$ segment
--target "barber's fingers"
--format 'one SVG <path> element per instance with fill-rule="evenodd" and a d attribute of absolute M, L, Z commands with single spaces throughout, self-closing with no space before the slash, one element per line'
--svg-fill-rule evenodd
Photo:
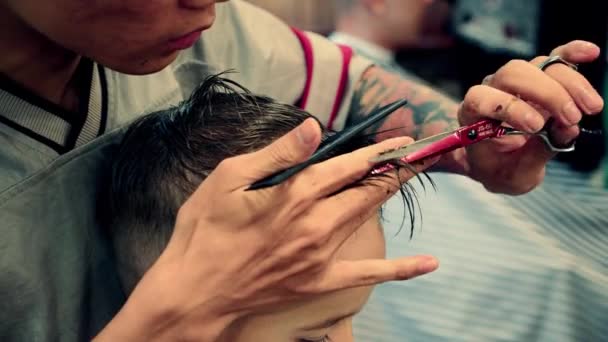
<path fill-rule="evenodd" d="M 322 218 L 327 225 L 322 229 L 326 229 L 326 236 L 329 242 L 326 247 L 331 255 L 365 222 L 377 212 L 381 205 L 401 189 L 402 185 L 416 175 L 407 168 L 401 168 L 397 171 L 390 172 L 367 179 L 326 199 L 310 213 Z M 413 170 L 417 172 L 422 172 L 436 162 L 439 158 L 429 158 L 421 162 L 412 164 Z"/>
<path fill-rule="evenodd" d="M 571 126 L 567 126 L 557 123 L 549 126 L 549 136 L 551 137 L 552 143 L 558 146 L 567 146 L 571 145 L 573 141 L 577 138 L 580 133 L 580 129 L 578 125 Z"/>
<path fill-rule="evenodd" d="M 252 183 L 265 177 L 305 161 L 313 154 L 319 145 L 321 140 L 321 130 L 317 121 L 310 117 L 297 127 L 261 150 L 255 152 L 224 160 L 217 168 L 215 173 L 230 172 L 233 176 L 238 178 L 231 181 L 232 189 L 247 187 Z"/>
<path fill-rule="evenodd" d="M 576 40 L 560 46 L 554 49 L 551 53 L 552 56 L 558 56 L 558 55 L 572 63 L 585 63 L 590 62 L 598 58 L 600 54 L 600 48 L 596 45 L 590 42 L 580 40 Z"/>
<path fill-rule="evenodd" d="M 496 88 L 512 94 L 516 94 L 526 101 L 532 101 L 547 110 L 560 122 L 567 125 L 573 125 L 578 123 L 582 117 L 582 113 L 579 108 L 578 104 L 563 84 L 538 68 L 537 66 L 529 62 L 522 60 L 512 60 L 499 69 L 492 77 L 489 85 Z M 574 87 L 579 87 L 579 83 L 576 77 L 572 77 L 578 74 L 572 70 L 573 74 L 570 72 L 564 74 L 562 70 L 556 68 L 555 72 L 561 73 L 566 83 Z"/>
<path fill-rule="evenodd" d="M 521 60 L 512 60 L 494 74 L 485 78 L 483 84 L 497 88 L 512 94 L 516 94 L 526 101 L 532 101 L 551 113 L 562 124 L 568 126 L 577 124 L 582 117 L 581 109 L 588 114 L 599 113 L 603 107 L 603 99 L 585 78 L 583 75 L 569 67 L 560 63 L 556 63 L 549 66 L 543 71 L 537 67 L 549 57 L 541 56 L 529 62 Z M 599 55 L 599 48 L 594 44 L 583 41 L 574 41 L 556 48 L 552 51 L 551 55 L 558 55 L 572 63 L 583 63 L 595 60 Z"/>
<path fill-rule="evenodd" d="M 545 125 L 545 119 L 541 113 L 535 108 L 526 102 L 511 94 L 499 89 L 490 86 L 482 85 L 478 85 L 469 89 L 460 108 L 459 120 L 462 125 L 466 125 L 474 123 L 483 118 L 490 118 L 505 122 L 517 129 L 529 132 L 537 132 Z"/>
<path fill-rule="evenodd" d="M 408 137 L 397 137 L 399 138 L 388 139 L 379 143 L 350 152 L 310 166 L 299 175 L 293 182 L 290 189 L 300 196 L 312 196 L 311 199 L 315 199 L 324 198 L 361 179 L 369 172 L 373 165 L 370 159 L 385 151 L 406 145 L 414 141 Z"/>
<path fill-rule="evenodd" d="M 545 69 L 545 73 L 562 86 L 571 96 L 578 107 L 583 109 L 588 114 L 594 114 L 601 111 L 604 103 L 602 98 L 584 76 L 577 71 L 561 63 L 556 63 L 549 66 Z M 538 65 L 550 57 L 542 56 L 535 58 L 530 62 L 534 65 Z"/>
<path fill-rule="evenodd" d="M 329 291 L 380 284 L 388 281 L 405 280 L 411 279 L 432 272 L 438 268 L 439 263 L 436 257 L 421 255 L 390 260 L 376 259 L 353 261 L 338 260 L 333 263 L 326 272 L 324 278 L 319 281 L 318 286 L 320 291 Z"/>
<path fill-rule="evenodd" d="M 380 206 L 401 188 L 401 184 L 413 177 L 413 171 L 405 169 L 368 178 L 334 193 L 327 197 L 318 199 L 308 198 L 303 199 L 304 194 L 295 199 L 287 211 L 289 215 L 299 217 L 300 230 L 296 231 L 299 237 L 296 246 L 304 251 L 313 250 L 316 257 L 311 260 L 329 260 L 346 240 L 370 218 L 377 212 Z M 424 163 L 417 163 L 412 166 L 416 172 L 420 172 L 436 162 L 438 158 L 430 158 Z M 373 153 L 367 153 L 363 161 L 367 162 L 370 157 L 377 155 Z M 288 187 L 285 191 L 291 191 L 298 187 Z M 307 194 L 316 194 L 316 191 L 308 191 Z M 312 267 L 320 264 L 312 262 Z M 383 145 L 390 144 L 390 139 Z"/>

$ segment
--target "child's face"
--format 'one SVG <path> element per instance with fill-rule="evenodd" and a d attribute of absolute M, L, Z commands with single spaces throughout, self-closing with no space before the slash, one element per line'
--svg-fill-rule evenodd
<path fill-rule="evenodd" d="M 326 336 L 332 341 L 352 341 L 352 315 L 360 311 L 368 299 L 374 287 L 370 286 L 339 291 L 302 302 L 286 305 L 267 313 L 250 316 L 235 326 L 231 341 L 244 342 L 274 341 L 279 342 L 322 342 Z M 336 257 L 343 260 L 378 259 L 385 257 L 385 245 L 384 238 L 378 215 L 375 215 L 365 223 L 352 235 L 337 252 Z"/>

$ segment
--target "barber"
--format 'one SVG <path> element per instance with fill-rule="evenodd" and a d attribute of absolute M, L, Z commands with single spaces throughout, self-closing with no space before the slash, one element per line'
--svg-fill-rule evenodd
<path fill-rule="evenodd" d="M 400 128 L 392 133 L 417 139 L 484 118 L 494 118 L 529 132 L 540 130 L 549 118 L 556 118 L 551 133 L 557 143 L 569 144 L 580 133 L 577 124 L 583 116 L 601 111 L 602 99 L 583 76 L 566 64 L 591 62 L 600 54 L 596 45 L 578 40 L 555 49 L 551 54 L 563 58 L 545 68 L 538 68 L 548 57 L 511 61 L 478 86 L 471 88 L 461 104 L 452 102 L 435 91 L 389 73 L 314 34 L 292 30 L 272 16 L 242 1 L 186 0 L 119 0 L 97 1 L 65 0 L 4 0 L 0 2 L 0 73 L 0 211 L 3 217 L 0 295 L 6 305 L 0 325 L 0 336 L 23 340 L 77 340 L 99 331 L 85 313 L 103 309 L 104 300 L 90 301 L 105 282 L 83 282 L 83 275 L 94 273 L 86 246 L 95 229 L 70 222 L 70 216 L 82 216 L 92 198 L 71 198 L 69 189 L 86 176 L 73 171 L 76 164 L 86 173 L 97 168 L 81 161 L 105 141 L 105 134 L 128 123 L 137 115 L 177 103 L 207 74 L 231 68 L 240 71 L 234 77 L 248 88 L 286 102 L 297 103 L 336 129 L 358 121 L 374 108 L 399 98 L 432 104 L 433 110 L 420 118 L 404 107 L 377 129 Z M 260 191 L 243 191 L 254 180 L 307 159 L 319 144 L 320 130 L 310 120 L 275 143 L 258 152 L 226 160 L 202 184 L 180 210 L 171 243 L 128 300 L 96 337 L 97 341 L 217 340 L 226 326 L 267 304 L 305 298 L 343 288 L 412 278 L 436 270 L 438 261 L 429 255 L 386 261 L 366 260 L 346 265 L 336 263 L 331 256 L 338 246 L 396 190 L 390 183 L 342 189 L 369 169 L 368 157 L 410 140 L 402 137 L 313 166 L 283 185 Z M 542 181 L 546 163 L 554 156 L 539 141 L 526 137 L 509 137 L 449 153 L 432 167 L 465 175 L 482 182 L 490 191 L 518 194 L 531 190 Z M 42 185 L 55 197 L 35 212 L 24 211 L 36 199 L 27 195 Z M 94 187 L 94 183 L 82 182 L 81 187 Z"/>

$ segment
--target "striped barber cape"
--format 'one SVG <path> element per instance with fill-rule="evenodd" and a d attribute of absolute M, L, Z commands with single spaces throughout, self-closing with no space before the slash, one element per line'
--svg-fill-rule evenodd
<path fill-rule="evenodd" d="M 557 163 L 551 163 L 544 183 L 529 194 L 513 197 L 489 193 L 480 185 L 465 177 L 445 174 L 432 174 L 439 190 L 419 194 L 423 220 L 417 224 L 413 239 L 409 240 L 409 232 L 396 233 L 404 214 L 402 201 L 397 197 L 387 204 L 385 214 L 385 233 L 387 241 L 387 257 L 430 253 L 441 260 L 441 267 L 434 273 L 412 281 L 387 283 L 377 288 L 365 309 L 355 320 L 355 334 L 358 340 L 367 342 L 422 341 L 608 341 L 608 191 L 589 187 L 588 176 L 574 172 Z"/>

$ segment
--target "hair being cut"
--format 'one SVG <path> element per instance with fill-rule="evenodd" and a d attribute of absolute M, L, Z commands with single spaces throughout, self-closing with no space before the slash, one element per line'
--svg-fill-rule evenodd
<path fill-rule="evenodd" d="M 126 291 L 130 292 L 147 270 L 163 251 L 171 236 L 178 210 L 185 201 L 223 159 L 255 151 L 264 147 L 293 129 L 312 115 L 293 106 L 278 103 L 267 97 L 254 95 L 233 81 L 225 78 L 220 74 L 206 79 L 193 93 L 189 99 L 174 107 L 146 115 L 135 122 L 129 127 L 118 149 L 111 169 L 107 211 L 104 216 L 108 218 L 120 276 Z M 374 143 L 370 137 L 361 136 L 331 153 L 326 158 L 349 152 Z M 414 197 L 408 192 L 404 198 L 413 224 Z M 324 140 L 336 133 L 324 130 Z"/>

